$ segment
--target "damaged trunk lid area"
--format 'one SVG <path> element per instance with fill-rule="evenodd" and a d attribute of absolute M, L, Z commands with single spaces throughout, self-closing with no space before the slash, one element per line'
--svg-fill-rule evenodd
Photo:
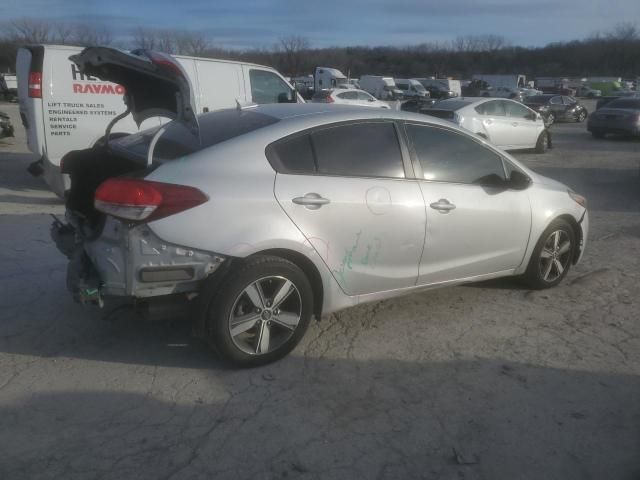
<path fill-rule="evenodd" d="M 71 187 L 66 193 L 66 224 L 56 218 L 50 231 L 58 248 L 70 259 L 66 284 L 78 302 L 102 305 L 104 296 L 112 295 L 139 298 L 195 291 L 199 282 L 213 272 L 225 259 L 209 252 L 201 252 L 164 242 L 144 223 L 200 205 L 209 199 L 205 194 L 191 187 L 146 181 L 144 177 L 161 164 L 201 149 L 198 121 L 194 113 L 193 100 L 188 78 L 178 63 L 168 55 L 144 51 L 129 53 L 110 48 L 90 47 L 71 58 L 83 73 L 124 85 L 127 109 L 108 126 L 105 139 L 116 121 L 130 113 L 138 125 L 148 118 L 160 116 L 175 120 L 169 124 L 114 140 L 101 142 L 90 149 L 69 152 L 61 161 L 61 171 L 70 175 Z"/>

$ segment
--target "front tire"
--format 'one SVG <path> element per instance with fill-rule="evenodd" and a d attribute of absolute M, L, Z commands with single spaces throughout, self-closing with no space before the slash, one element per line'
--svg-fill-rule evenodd
<path fill-rule="evenodd" d="M 300 341 L 308 328 L 313 311 L 313 295 L 310 283 L 303 271 L 295 264 L 282 258 L 273 256 L 257 256 L 249 259 L 231 273 L 217 293 L 207 313 L 207 334 L 209 342 L 223 360 L 238 367 L 253 367 L 273 362 L 287 355 Z"/>
<path fill-rule="evenodd" d="M 580 123 L 584 122 L 585 118 L 586 120 L 587 115 L 585 111 L 580 111 L 580 112 L 577 116 L 576 120 Z"/>
<path fill-rule="evenodd" d="M 561 282 L 568 272 L 572 263 L 576 246 L 575 234 L 568 222 L 562 219 L 557 219 L 550 224 L 540 237 L 532 254 L 525 274 L 523 278 L 526 284 L 533 289 L 543 289 L 552 287 Z"/>

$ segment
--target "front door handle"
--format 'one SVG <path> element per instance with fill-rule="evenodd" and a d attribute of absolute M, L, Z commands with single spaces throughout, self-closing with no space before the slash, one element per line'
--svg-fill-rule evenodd
<path fill-rule="evenodd" d="M 311 192 L 306 194 L 302 197 L 297 197 L 292 200 L 294 204 L 302 205 L 311 210 L 317 210 L 322 206 L 326 204 L 330 203 L 330 200 L 316 193 Z"/>
<path fill-rule="evenodd" d="M 430 207 L 444 214 L 456 208 L 456 206 L 448 201 L 447 199 L 441 199 L 436 202 L 430 204 Z"/>

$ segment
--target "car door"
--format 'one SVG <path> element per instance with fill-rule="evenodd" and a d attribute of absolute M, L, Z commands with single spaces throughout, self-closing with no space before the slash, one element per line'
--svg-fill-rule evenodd
<path fill-rule="evenodd" d="M 268 149 L 267 154 L 276 171 L 275 194 L 280 205 L 304 235 L 309 247 L 314 249 L 323 260 L 342 290 L 350 296 L 413 286 L 417 281 L 419 261 L 424 243 L 426 215 L 421 190 L 416 180 L 406 178 L 407 154 L 403 158 L 394 123 L 383 121 L 360 122 L 340 124 L 301 133 L 272 144 Z"/>
<path fill-rule="evenodd" d="M 464 279 L 493 273 L 510 271 L 520 265 L 523 260 L 531 229 L 531 209 L 527 191 L 517 191 L 496 186 L 506 176 L 502 158 L 499 154 L 468 135 L 442 127 L 419 124 L 406 124 L 406 130 L 417 176 L 421 177 L 420 185 L 427 208 L 427 229 L 424 252 L 421 258 L 418 283 L 425 285 Z"/>
<path fill-rule="evenodd" d="M 511 148 L 532 148 L 536 145 L 538 136 L 543 128 L 542 122 L 537 119 L 537 114 L 527 107 L 517 102 L 508 100 L 503 100 L 508 126 L 508 142 Z"/>
<path fill-rule="evenodd" d="M 480 115 L 480 119 L 488 139 L 495 145 L 501 147 L 508 147 L 509 133 L 510 126 L 505 114 L 504 103 L 500 100 L 489 100 L 475 107 L 475 111 Z"/>

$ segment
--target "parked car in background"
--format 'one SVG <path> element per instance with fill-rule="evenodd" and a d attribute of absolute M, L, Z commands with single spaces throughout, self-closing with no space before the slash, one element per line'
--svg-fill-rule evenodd
<path fill-rule="evenodd" d="M 425 88 L 418 80 L 414 79 L 393 79 L 396 85 L 403 93 L 403 97 L 407 99 L 417 97 L 430 97 L 430 94 Z"/>
<path fill-rule="evenodd" d="M 421 113 L 425 113 L 425 111 L 435 104 L 438 100 L 427 97 L 415 97 L 402 103 L 400 107 L 400 110 L 408 112 Z"/>
<path fill-rule="evenodd" d="M 587 130 L 591 132 L 594 137 L 599 138 L 603 138 L 608 134 L 616 134 L 636 137 L 640 136 L 640 98 L 619 98 L 610 102 L 590 115 L 587 125 Z"/>
<path fill-rule="evenodd" d="M 622 98 L 640 98 L 640 92 L 636 91 L 619 91 L 614 94 L 601 97 L 598 98 L 596 106 L 596 110 L 597 110 L 608 104 L 610 102 Z"/>
<path fill-rule="evenodd" d="M 386 109 L 390 108 L 389 104 L 379 100 L 363 90 L 355 89 L 333 89 L 329 90 L 323 90 L 319 92 L 316 92 L 312 98 L 312 103 L 329 103 L 355 105 L 370 107 L 374 107 Z"/>
<path fill-rule="evenodd" d="M 520 101 L 524 98 L 519 88 L 516 88 L 504 86 L 500 86 L 498 87 L 492 87 L 488 92 L 490 97 L 507 98 L 512 99 Z"/>
<path fill-rule="evenodd" d="M 359 83 L 362 90 L 364 90 L 380 100 L 397 100 L 403 98 L 403 91 L 398 88 L 395 83 L 393 78 L 373 75 L 364 75 L 359 79 Z"/>
<path fill-rule="evenodd" d="M 598 90 L 590 87 L 586 85 L 581 85 L 576 88 L 576 96 L 581 97 L 585 97 L 589 98 L 600 97 L 602 94 L 601 90 Z"/>
<path fill-rule="evenodd" d="M 17 98 L 17 78 L 15 74 L 8 74 L 0 74 L 0 95 L 7 101 L 15 101 Z"/>
<path fill-rule="evenodd" d="M 491 91 L 493 88 L 485 81 L 476 79 L 470 81 L 465 85 L 462 86 L 462 96 L 467 97 L 491 97 Z"/>
<path fill-rule="evenodd" d="M 14 137 L 14 128 L 11 122 L 9 115 L 4 112 L 0 111 L 0 138 L 10 137 Z"/>
<path fill-rule="evenodd" d="M 126 109 L 123 99 L 124 90 L 121 85 L 100 80 L 79 70 L 68 57 L 81 53 L 82 48 L 69 46 L 36 45 L 19 48 L 17 55 L 18 90 L 20 114 L 26 131 L 29 150 L 40 158 L 28 171 L 41 174 L 50 187 L 61 199 L 69 186 L 69 178 L 60 173 L 60 159 L 71 150 L 88 148 L 104 141 L 105 128 L 115 117 L 124 113 Z M 305 102 L 281 74 L 270 67 L 247 63 L 196 57 L 174 56 L 191 84 L 196 108 L 195 113 L 235 107 L 239 103 L 261 103 Z M 166 119 L 150 115 L 143 118 L 128 116 L 109 132 L 110 138 L 126 135 L 159 124 Z M 147 54 L 141 51 L 140 55 L 129 54 L 132 63 L 146 65 L 151 69 L 161 69 L 168 55 L 155 52 Z M 91 50 L 108 53 L 113 49 Z"/>
<path fill-rule="evenodd" d="M 457 97 L 462 95 L 462 89 L 460 80 L 456 80 L 447 78 L 414 78 L 418 81 L 425 87 L 425 89 L 431 93 L 432 98 L 450 98 Z"/>
<path fill-rule="evenodd" d="M 431 108 L 424 111 L 423 113 L 450 121 L 469 131 L 489 140 L 492 144 L 505 150 L 535 149 L 539 153 L 545 152 L 548 146 L 548 138 L 543 119 L 535 111 L 516 101 L 508 99 L 465 98 L 443 100 L 437 103 Z"/>
<path fill-rule="evenodd" d="M 523 100 L 524 104 L 542 115 L 547 125 L 551 125 L 557 121 L 567 121 L 582 122 L 588 117 L 588 110 L 578 101 L 572 97 L 561 95 L 545 94 L 541 95 L 527 97 Z"/>
<path fill-rule="evenodd" d="M 540 90 L 534 88 L 526 87 L 521 87 L 523 88 L 519 88 L 520 95 L 522 98 L 535 95 L 540 95 L 544 93 Z"/>
<path fill-rule="evenodd" d="M 83 72 L 123 85 L 134 115 L 141 115 L 140 106 L 168 109 L 164 116 L 176 117 L 172 123 L 113 141 L 110 147 L 71 152 L 62 164 L 73 180 L 66 204 L 68 225 L 56 222 L 51 230 L 58 248 L 70 258 L 66 285 L 78 301 L 98 304 L 112 296 L 141 306 L 160 301 L 194 311 L 194 329 L 226 361 L 246 367 L 269 363 L 286 355 L 300 342 L 312 318 L 364 303 L 381 300 L 434 287 L 511 276 L 522 276 L 531 288 L 540 289 L 557 286 L 583 255 L 589 222 L 585 199 L 560 183 L 537 174 L 478 137 L 436 118 L 395 111 L 323 105 L 263 105 L 248 109 L 229 109 L 195 116 L 194 98 L 180 68 L 168 67 L 155 72 L 134 63 L 124 54 L 102 55 L 99 64 L 86 53 L 74 57 Z M 180 99 L 167 104 L 167 96 Z"/>

